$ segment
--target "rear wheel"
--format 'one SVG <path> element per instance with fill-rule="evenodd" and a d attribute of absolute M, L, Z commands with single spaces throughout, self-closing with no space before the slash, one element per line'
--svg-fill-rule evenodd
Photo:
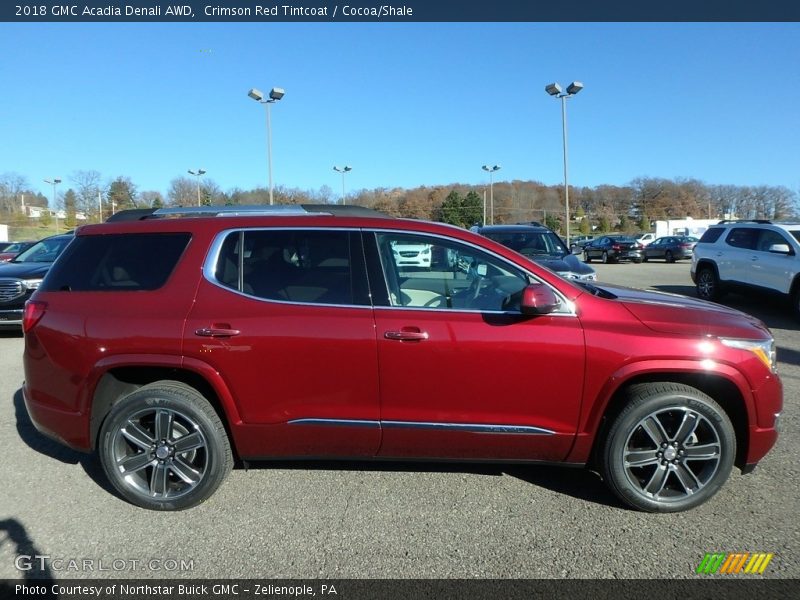
<path fill-rule="evenodd" d="M 614 421 L 605 440 L 602 454 L 604 478 L 611 489 L 623 502 L 635 508 L 650 512 L 678 512 L 698 506 L 713 496 L 726 481 L 732 468 L 736 451 L 736 439 L 732 424 L 726 413 L 712 398 L 690 386 L 674 383 L 649 383 L 634 386 L 628 391 L 629 403 Z"/>
<path fill-rule="evenodd" d="M 101 462 L 108 479 L 125 499 L 142 507 L 155 510 L 181 510 L 200 504 L 213 494 L 232 469 L 233 461 L 231 449 L 225 429 L 216 412 L 206 399 L 194 389 L 179 382 L 162 381 L 144 386 L 121 400 L 114 406 L 102 425 L 98 447 Z"/>
<path fill-rule="evenodd" d="M 671 251 L 667 250 L 665 253 L 665 260 L 667 263 L 671 263 L 675 262 L 675 260 L 674 256 Z"/>
<path fill-rule="evenodd" d="M 715 301 L 721 297 L 720 283 L 715 271 L 711 266 L 703 266 L 698 269 L 696 277 L 696 289 L 698 297 L 704 300 Z"/>
<path fill-rule="evenodd" d="M 604 265 L 605 264 L 609 262 L 609 257 L 607 252 L 605 251 L 604 250 L 601 257 L 601 261 Z"/>
<path fill-rule="evenodd" d="M 592 261 L 592 259 L 588 251 L 584 251 L 584 262 L 587 263 L 591 263 Z"/>

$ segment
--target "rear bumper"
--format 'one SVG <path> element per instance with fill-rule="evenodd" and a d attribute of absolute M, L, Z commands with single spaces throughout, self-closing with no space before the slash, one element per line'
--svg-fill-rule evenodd
<path fill-rule="evenodd" d="M 80 413 L 62 411 L 32 400 L 26 384 L 24 384 L 22 389 L 25 406 L 32 423 L 38 431 L 48 437 L 73 449 L 84 452 L 91 452 L 91 446 L 88 434 L 88 425 L 86 416 Z"/>

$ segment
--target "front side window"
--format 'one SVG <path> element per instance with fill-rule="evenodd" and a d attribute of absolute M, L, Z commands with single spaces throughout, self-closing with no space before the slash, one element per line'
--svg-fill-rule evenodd
<path fill-rule="evenodd" d="M 758 243 L 757 251 L 768 252 L 773 245 L 785 245 L 790 247 L 788 242 L 780 233 L 766 229 L 761 231 Z"/>
<path fill-rule="evenodd" d="M 362 273 L 363 263 L 359 237 L 351 232 L 336 230 L 248 230 L 229 233 L 221 245 L 214 276 L 217 281 L 226 287 L 258 298 L 288 302 L 341 305 L 360 305 L 369 303 L 366 287 L 366 278 Z"/>
<path fill-rule="evenodd" d="M 396 307 L 490 311 L 518 311 L 522 290 L 528 285 L 528 275 L 507 263 L 480 250 L 451 240 L 405 233 L 378 233 L 376 237 L 378 251 L 386 280 L 389 305 Z"/>

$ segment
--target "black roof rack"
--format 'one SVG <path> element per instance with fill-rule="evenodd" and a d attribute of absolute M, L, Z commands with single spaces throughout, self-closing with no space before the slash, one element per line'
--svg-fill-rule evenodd
<path fill-rule="evenodd" d="M 387 218 L 392 218 L 385 213 L 356 205 L 292 204 L 288 205 L 237 205 L 215 206 L 183 207 L 135 209 L 123 210 L 109 217 L 105 222 L 115 222 L 167 218 L 196 217 L 268 216 L 291 216 L 319 214 L 346 216 L 361 216 Z"/>

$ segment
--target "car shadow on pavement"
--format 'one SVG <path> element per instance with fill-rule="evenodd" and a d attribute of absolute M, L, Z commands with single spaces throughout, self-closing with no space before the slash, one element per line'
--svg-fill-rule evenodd
<path fill-rule="evenodd" d="M 73 450 L 56 441 L 49 438 L 38 431 L 33 424 L 25 406 L 22 392 L 20 388 L 14 395 L 13 401 L 16 419 L 17 431 L 21 439 L 29 447 L 39 453 L 67 464 L 79 464 L 90 478 L 98 485 L 106 491 L 119 497 L 118 493 L 107 480 L 99 462 L 94 454 L 84 453 Z"/>
<path fill-rule="evenodd" d="M 22 523 L 14 518 L 0 520 L 0 550 L 5 556 L 4 547 L 7 543 L 13 546 L 14 564 L 15 568 L 19 570 L 23 577 L 21 581 L 6 580 L 0 581 L 0 598 L 10 598 L 17 597 L 15 586 L 23 581 L 38 586 L 44 586 L 47 591 L 43 594 L 35 594 L 37 598 L 57 598 L 52 592 L 53 577 L 49 565 L 41 557 L 46 556 L 34 544 Z"/>
<path fill-rule="evenodd" d="M 610 491 L 597 473 L 584 468 L 535 465 L 520 465 L 504 469 L 506 474 L 536 486 L 588 502 L 624 510 L 632 510 L 619 501 Z"/>
<path fill-rule="evenodd" d="M 528 464 L 449 462 L 409 461 L 356 461 L 334 460 L 292 461 L 247 462 L 246 468 L 255 470 L 266 469 L 282 469 L 379 472 L 420 473 L 456 473 L 500 477 L 505 475 L 516 478 L 529 484 L 589 502 L 627 510 L 625 506 L 614 497 L 597 474 L 581 468 Z M 245 468 L 243 464 L 239 464 L 236 468 Z"/>

